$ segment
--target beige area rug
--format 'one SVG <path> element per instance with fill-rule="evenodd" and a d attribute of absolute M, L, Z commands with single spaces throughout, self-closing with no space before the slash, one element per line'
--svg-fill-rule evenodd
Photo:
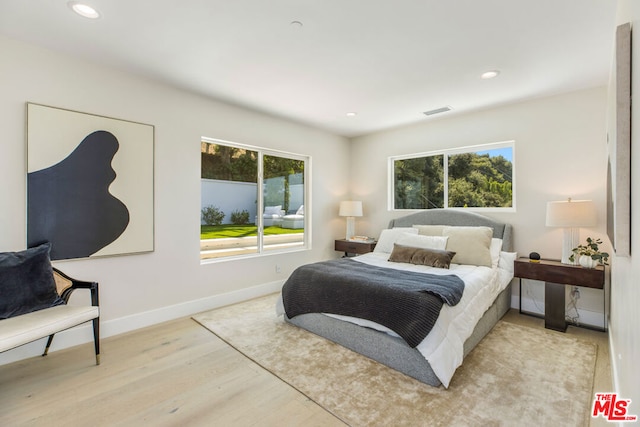
<path fill-rule="evenodd" d="M 584 342 L 560 333 L 516 325 L 501 321 L 470 354 L 456 372 L 448 389 L 431 387 L 322 338 L 287 323 L 275 315 L 276 294 L 196 315 L 194 319 L 240 352 L 296 389 L 351 426 L 588 426 L 597 347 L 593 344 Z"/>

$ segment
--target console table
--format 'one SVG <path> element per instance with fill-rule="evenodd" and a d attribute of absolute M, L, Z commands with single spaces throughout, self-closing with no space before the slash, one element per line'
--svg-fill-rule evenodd
<path fill-rule="evenodd" d="M 519 258 L 514 263 L 514 277 L 520 278 L 520 313 L 521 307 L 522 279 L 545 281 L 545 328 L 565 332 L 567 325 L 565 314 L 565 285 L 604 289 L 605 278 L 604 273 L 604 266 L 600 265 L 593 269 L 589 269 L 574 265 L 564 264 L 556 260 L 541 260 L 537 262 L 532 262 L 527 258 Z M 606 311 L 603 303 L 604 329 L 606 331 Z"/>

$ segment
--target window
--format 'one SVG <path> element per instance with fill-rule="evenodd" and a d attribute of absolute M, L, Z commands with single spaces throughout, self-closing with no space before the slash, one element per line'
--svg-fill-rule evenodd
<path fill-rule="evenodd" d="M 309 215 L 305 215 L 309 193 L 308 189 L 309 157 L 203 138 L 201 145 L 201 222 L 200 245 L 201 260 L 207 260 L 292 250 L 308 247 L 309 235 L 307 228 Z"/>
<path fill-rule="evenodd" d="M 391 210 L 447 208 L 486 208 L 515 209 L 515 198 L 513 193 L 514 175 L 514 141 L 436 152 L 394 157 L 390 157 L 390 189 L 389 206 Z"/>

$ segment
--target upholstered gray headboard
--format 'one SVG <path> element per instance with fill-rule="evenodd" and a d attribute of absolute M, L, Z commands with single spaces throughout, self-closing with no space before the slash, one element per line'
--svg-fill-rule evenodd
<path fill-rule="evenodd" d="M 400 227 L 410 227 L 414 225 L 439 225 L 462 226 L 485 226 L 493 228 L 493 237 L 503 239 L 502 251 L 513 251 L 513 241 L 512 228 L 510 224 L 502 223 L 474 212 L 452 209 L 429 209 L 391 220 L 389 223 L 389 228 Z"/>

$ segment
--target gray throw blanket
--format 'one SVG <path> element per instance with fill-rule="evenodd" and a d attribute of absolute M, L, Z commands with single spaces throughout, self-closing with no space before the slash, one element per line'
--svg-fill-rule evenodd
<path fill-rule="evenodd" d="M 460 301 L 464 288 L 464 281 L 455 275 L 444 276 L 404 271 L 368 265 L 346 258 L 303 265 L 294 271 L 284 285 L 282 291 L 284 308 L 288 318 L 307 313 L 328 313 L 356 317 L 369 320 L 385 326 L 397 333 L 412 347 L 417 346 L 431 330 L 437 319 L 444 302 L 452 306 Z"/>

